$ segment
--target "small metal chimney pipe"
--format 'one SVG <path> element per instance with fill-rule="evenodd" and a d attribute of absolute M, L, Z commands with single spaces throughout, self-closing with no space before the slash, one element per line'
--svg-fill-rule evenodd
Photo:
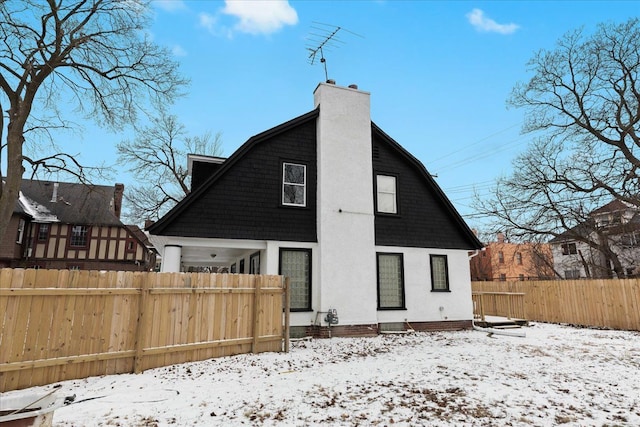
<path fill-rule="evenodd" d="M 351 84 L 347 87 L 354 89 L 358 90 L 356 89 L 358 89 L 358 85 L 356 84 Z"/>
<path fill-rule="evenodd" d="M 328 79 L 326 82 L 326 83 L 334 85 L 336 84 L 335 80 L 331 79 Z"/>
<path fill-rule="evenodd" d="M 58 196 L 58 191 L 59 183 L 57 182 L 55 182 L 53 187 L 53 191 L 51 201 L 52 202 L 54 203 L 57 202 Z"/>

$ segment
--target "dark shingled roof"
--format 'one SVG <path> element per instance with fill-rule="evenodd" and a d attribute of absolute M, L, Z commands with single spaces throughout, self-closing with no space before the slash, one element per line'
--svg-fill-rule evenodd
<path fill-rule="evenodd" d="M 56 191 L 57 197 L 52 201 L 55 186 L 53 181 L 25 180 L 21 184 L 21 191 L 28 206 L 25 206 L 25 212 L 32 214 L 34 208 L 45 216 L 56 216 L 59 222 L 70 224 L 97 225 L 124 225 L 115 214 L 114 199 L 115 186 L 90 185 L 60 182 Z M 37 221 L 38 217 L 33 218 Z"/>

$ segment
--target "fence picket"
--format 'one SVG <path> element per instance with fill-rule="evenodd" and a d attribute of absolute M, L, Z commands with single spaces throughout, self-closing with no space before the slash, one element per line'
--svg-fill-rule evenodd
<path fill-rule="evenodd" d="M 566 323 L 579 325 L 629 330 L 640 330 L 640 281 L 636 279 L 595 279 L 587 280 L 492 282 L 472 282 L 472 288 L 474 292 L 510 292 L 517 291 L 525 294 L 525 309 L 528 320 L 558 323 Z"/>
<path fill-rule="evenodd" d="M 150 273 L 0 269 L 0 320 L 3 326 L 0 332 L 0 392 L 89 376 L 141 371 L 154 367 L 246 352 L 281 351 L 288 311 L 282 320 L 283 304 L 287 290 L 280 276 L 222 275 L 199 273 Z M 278 323 L 272 323 L 273 313 L 278 313 Z M 255 286 L 265 289 L 256 291 Z"/>

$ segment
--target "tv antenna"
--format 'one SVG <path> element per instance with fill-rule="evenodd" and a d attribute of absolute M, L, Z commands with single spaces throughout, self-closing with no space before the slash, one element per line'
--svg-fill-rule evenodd
<path fill-rule="evenodd" d="M 347 43 L 340 39 L 338 35 L 340 31 L 345 32 L 363 38 L 364 37 L 339 26 L 331 25 L 313 21 L 312 23 L 311 30 L 307 38 L 308 42 L 306 46 L 309 52 L 308 61 L 312 66 L 318 62 L 323 64 L 325 73 L 325 80 L 329 81 L 327 67 L 327 62 L 325 56 L 325 52 L 330 52 Z"/>

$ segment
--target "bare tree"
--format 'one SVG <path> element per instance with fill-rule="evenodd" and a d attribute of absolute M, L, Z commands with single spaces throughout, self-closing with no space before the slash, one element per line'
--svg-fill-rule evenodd
<path fill-rule="evenodd" d="M 0 157 L 6 155 L 6 172 L 2 172 L 3 183 L 0 187 L 0 237 L 4 234 L 19 195 L 21 180 L 27 166 L 31 168 L 31 175 L 41 172 L 63 171 L 73 174 L 79 181 L 87 181 L 87 168 L 77 162 L 72 154 L 61 151 L 53 141 L 53 130 L 74 127 L 71 117 L 85 116 L 96 120 L 99 124 L 116 129 L 135 121 L 137 112 L 151 99 L 157 102 L 171 102 L 188 82 L 181 78 L 168 51 L 150 43 L 144 32 L 149 23 L 149 3 L 145 0 L 25 0 L 0 2 L 0 107 L 4 113 L 0 125 Z M 62 109 L 60 105 L 76 108 L 71 113 Z"/>
<path fill-rule="evenodd" d="M 590 212 L 614 198 L 640 207 L 640 179 L 638 175 L 640 147 L 640 83 L 640 21 L 635 18 L 621 24 L 601 24 L 594 33 L 588 34 L 581 30 L 570 32 L 561 38 L 553 50 L 539 50 L 527 64 L 533 75 L 529 81 L 515 85 L 508 103 L 527 111 L 523 133 L 536 133 L 528 150 L 513 161 L 513 174 L 499 179 L 490 197 L 481 200 L 476 196 L 475 208 L 493 219 L 492 229 L 507 229 L 514 240 L 543 241 L 560 236 L 581 242 L 611 261 L 618 276 L 622 268 L 617 255 L 590 217 Z"/>
<path fill-rule="evenodd" d="M 187 154 L 195 154 L 219 157 L 222 153 L 221 133 L 213 135 L 209 132 L 201 136 L 190 137 L 176 116 L 161 111 L 157 117 L 152 118 L 149 126 L 139 129 L 134 140 L 124 141 L 118 144 L 119 163 L 129 165 L 129 170 L 139 184 L 131 187 L 125 196 L 129 206 L 125 215 L 130 222 L 139 223 L 147 219 L 156 220 L 191 192 L 187 167 Z"/>

